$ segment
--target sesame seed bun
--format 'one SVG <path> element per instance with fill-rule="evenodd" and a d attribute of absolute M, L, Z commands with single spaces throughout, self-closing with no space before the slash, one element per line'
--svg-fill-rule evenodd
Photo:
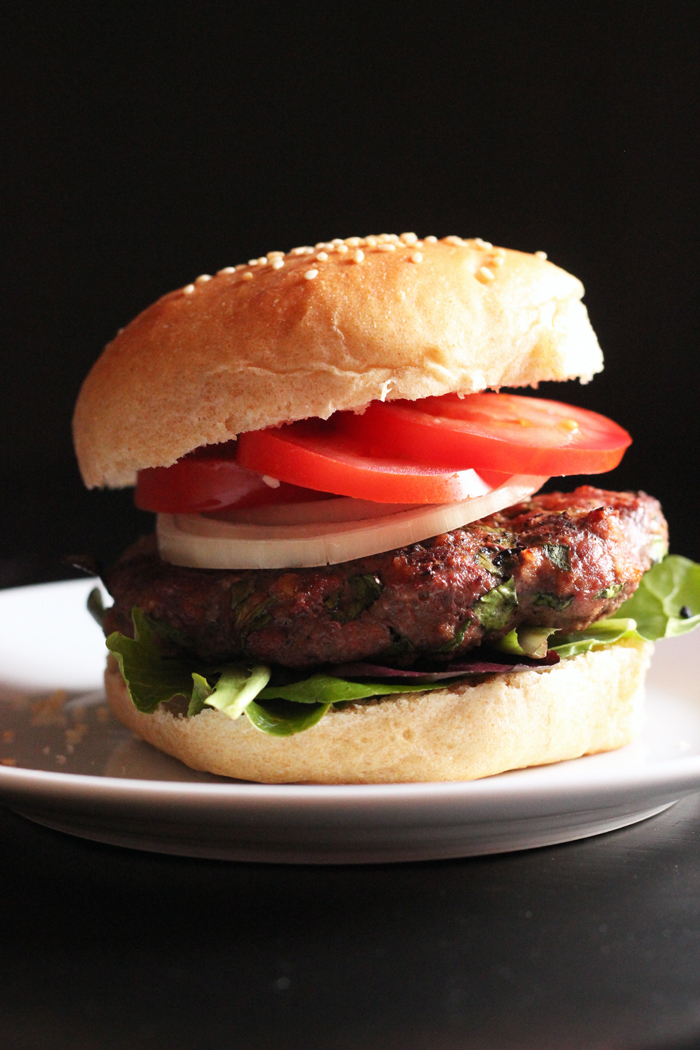
<path fill-rule="evenodd" d="M 602 355 L 581 300 L 583 288 L 579 281 L 541 256 L 494 248 L 481 240 L 417 238 L 407 235 L 355 238 L 269 256 L 245 266 L 227 269 L 164 296 L 133 320 L 106 348 L 83 384 L 74 416 L 75 445 L 83 478 L 89 487 L 130 485 L 141 468 L 170 465 L 195 447 L 227 441 L 241 433 L 308 417 L 328 418 L 335 410 L 359 410 L 375 399 L 416 398 L 450 392 L 467 393 L 504 386 L 528 386 L 545 380 L 588 379 L 602 368 Z"/>
<path fill-rule="evenodd" d="M 353 704 L 330 712 L 314 727 L 295 736 L 283 738 L 265 735 L 254 728 L 245 715 L 234 721 L 213 708 L 189 719 L 162 706 L 152 715 L 143 715 L 133 706 L 114 658 L 110 657 L 105 677 L 107 697 L 114 714 L 138 736 L 193 768 L 235 778 L 268 783 L 383 783 L 470 780 L 518 768 L 551 763 L 618 748 L 630 742 L 641 728 L 644 678 L 652 646 L 640 640 L 570 658 L 551 668 L 488 677 L 477 684 L 458 685 L 437 691 Z"/>

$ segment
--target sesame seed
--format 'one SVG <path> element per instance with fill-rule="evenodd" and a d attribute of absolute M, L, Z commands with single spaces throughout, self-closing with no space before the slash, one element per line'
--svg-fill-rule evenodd
<path fill-rule="evenodd" d="M 311 280 L 315 279 L 318 275 L 319 271 L 316 269 L 310 269 L 304 273 L 304 278 L 307 280 Z"/>
<path fill-rule="evenodd" d="M 305 247 L 298 247 L 291 250 L 290 254 L 294 256 L 299 256 L 307 253 L 308 249 L 304 246 Z"/>
<path fill-rule="evenodd" d="M 423 261 L 423 256 L 420 251 L 416 251 L 411 254 L 410 259 L 413 263 L 419 263 Z"/>
<path fill-rule="evenodd" d="M 247 264 L 242 263 L 238 264 L 237 264 L 235 268 L 236 272 L 241 271 L 239 270 L 245 269 L 246 265 Z"/>
<path fill-rule="evenodd" d="M 463 246 L 465 243 L 461 237 L 455 235 L 445 236 L 444 240 L 446 243 L 457 246 Z"/>
<path fill-rule="evenodd" d="M 384 252 L 393 252 L 396 250 L 396 246 L 390 242 L 384 242 L 377 245 L 377 250 Z"/>
<path fill-rule="evenodd" d="M 361 263 L 365 257 L 364 252 L 359 248 L 353 255 L 353 261 L 356 263 Z"/>
<path fill-rule="evenodd" d="M 489 260 L 490 265 L 495 266 L 502 266 L 505 262 L 505 256 L 498 255 Z"/>
<path fill-rule="evenodd" d="M 195 279 L 195 284 L 200 284 L 205 283 L 212 280 L 212 276 L 208 274 L 202 274 Z"/>
<path fill-rule="evenodd" d="M 278 257 L 273 260 L 271 264 L 272 268 L 276 270 L 282 268 L 285 264 L 284 259 Z"/>
<path fill-rule="evenodd" d="M 340 243 L 342 244 L 337 245 L 337 251 L 342 254 L 346 253 L 348 250 L 348 246 L 344 243 Z"/>
<path fill-rule="evenodd" d="M 485 266 L 481 266 L 478 270 L 475 276 L 484 283 L 489 282 L 493 280 L 495 276 L 493 272 Z"/>
<path fill-rule="evenodd" d="M 474 243 L 480 248 L 486 250 L 491 250 L 493 247 L 492 243 L 484 240 L 478 237 L 474 238 Z"/>
<path fill-rule="evenodd" d="M 542 260 L 546 260 L 547 258 L 547 253 L 543 251 L 536 251 L 534 254 L 535 258 Z"/>
<path fill-rule="evenodd" d="M 377 237 L 371 235 L 364 238 L 364 242 L 371 247 L 375 247 L 378 242 Z"/>
<path fill-rule="evenodd" d="M 400 239 L 404 244 L 408 245 L 412 245 L 416 243 L 418 239 L 416 234 L 412 232 L 407 232 L 400 235 Z"/>
<path fill-rule="evenodd" d="M 245 280 L 252 280 L 254 276 L 250 271 L 248 271 L 242 275 L 242 279 Z"/>
<path fill-rule="evenodd" d="M 332 250 L 334 246 L 333 242 L 320 242 L 315 245 L 316 249 L 328 250 Z"/>
<path fill-rule="evenodd" d="M 316 259 L 319 261 L 323 262 L 328 261 L 329 256 L 328 255 L 325 251 L 321 251 L 316 255 Z"/>
<path fill-rule="evenodd" d="M 350 237 L 345 240 L 345 244 L 349 247 L 357 247 L 363 243 L 362 238 L 356 237 Z"/>
<path fill-rule="evenodd" d="M 183 292 L 186 294 L 190 294 L 194 292 L 195 290 L 195 285 L 193 284 L 189 284 L 183 288 Z"/>
<path fill-rule="evenodd" d="M 259 257 L 257 261 L 259 265 L 263 266 L 267 264 L 268 260 L 266 256 L 262 256 L 264 257 Z"/>
<path fill-rule="evenodd" d="M 271 251 L 267 253 L 267 257 L 268 261 L 272 260 L 279 257 L 284 257 L 285 253 L 281 251 Z"/>
<path fill-rule="evenodd" d="M 231 266 L 229 266 L 224 268 L 217 271 L 217 275 L 230 274 L 235 272 L 236 268 Z"/>
<path fill-rule="evenodd" d="M 258 260 L 259 259 L 256 258 L 248 260 L 248 266 L 253 267 L 258 265 Z"/>
<path fill-rule="evenodd" d="M 343 240 L 340 238 L 334 238 L 331 243 L 336 247 L 344 244 Z"/>
<path fill-rule="evenodd" d="M 281 483 L 279 479 L 266 475 L 262 475 L 262 480 L 266 486 L 274 489 L 279 488 Z"/>
<path fill-rule="evenodd" d="M 500 248 L 494 248 L 493 251 L 495 256 L 499 256 L 505 258 L 505 253 L 506 255 L 505 249 L 498 247 Z"/>
<path fill-rule="evenodd" d="M 425 243 L 428 244 L 433 244 L 437 243 L 437 237 L 432 235 L 430 235 L 425 238 Z"/>

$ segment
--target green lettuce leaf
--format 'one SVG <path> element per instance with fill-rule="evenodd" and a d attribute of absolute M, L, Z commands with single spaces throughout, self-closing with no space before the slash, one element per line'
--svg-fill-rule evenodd
<path fill-rule="evenodd" d="M 187 713 L 187 717 L 193 717 L 202 711 L 208 699 L 213 692 L 213 688 L 205 677 L 193 671 L 191 678 L 193 683 L 192 691 Z"/>
<path fill-rule="evenodd" d="M 317 703 L 330 704 L 368 698 L 375 696 L 413 692 L 421 692 L 445 688 L 445 681 L 418 684 L 410 683 L 365 682 L 361 683 L 324 674 L 314 674 L 310 678 L 294 683 L 277 686 L 268 686 L 260 692 L 259 700 L 283 699 L 287 701 L 306 704 Z"/>
<path fill-rule="evenodd" d="M 550 650 L 555 652 L 563 659 L 599 648 L 607 647 L 623 640 L 637 636 L 635 619 L 627 618 L 610 618 L 596 623 L 584 630 L 567 634 L 563 632 L 557 632 L 553 637 L 554 644 L 550 645 Z"/>
<path fill-rule="evenodd" d="M 682 556 L 669 555 L 645 573 L 636 591 L 617 611 L 616 616 L 633 618 L 636 622 L 639 635 L 649 641 L 684 634 L 700 625 L 700 565 Z"/>
<path fill-rule="evenodd" d="M 137 709 L 143 713 L 153 713 L 161 703 L 167 702 L 177 696 L 182 696 L 189 700 L 188 717 L 199 714 L 206 704 L 222 711 L 233 719 L 237 718 L 269 681 L 271 670 L 263 665 L 248 668 L 240 663 L 200 669 L 205 673 L 191 670 L 191 655 L 164 656 L 155 643 L 155 631 L 148 619 L 136 606 L 132 611 L 134 639 L 114 631 L 106 640 L 107 648 L 116 656 L 131 699 Z"/>
<path fill-rule="evenodd" d="M 136 708 L 143 713 L 153 713 L 162 702 L 166 702 L 178 695 L 191 698 L 193 686 L 192 673 L 186 661 L 179 657 L 166 657 L 161 654 L 154 642 L 154 633 L 146 617 L 137 606 L 131 611 L 134 627 L 134 639 L 129 638 L 119 632 L 112 632 L 106 639 L 107 647 L 116 657 L 131 698 Z"/>
<path fill-rule="evenodd" d="M 253 725 L 260 731 L 272 736 L 290 736 L 310 728 L 316 724 L 328 711 L 330 704 L 317 703 L 300 705 L 292 701 L 280 700 L 274 700 L 261 703 L 252 700 L 245 708 L 245 714 Z"/>
<path fill-rule="evenodd" d="M 271 669 L 264 665 L 258 665 L 250 669 L 241 665 L 228 665 L 223 668 L 213 687 L 205 677 L 196 673 L 192 674 L 194 686 L 188 715 L 194 715 L 200 712 L 205 703 L 221 711 L 233 720 L 238 718 L 265 687 L 271 676 Z"/>
<path fill-rule="evenodd" d="M 504 636 L 495 646 L 498 650 L 514 655 L 540 658 L 544 658 L 547 654 L 549 637 L 555 633 L 555 629 L 543 627 L 529 627 L 522 625 Z"/>

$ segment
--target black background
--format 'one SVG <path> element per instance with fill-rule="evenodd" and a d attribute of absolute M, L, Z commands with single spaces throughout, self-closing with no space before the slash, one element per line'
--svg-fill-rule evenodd
<path fill-rule="evenodd" d="M 636 440 L 620 468 L 603 481 L 610 487 L 642 487 L 660 497 L 670 518 L 674 550 L 700 557 L 697 509 L 699 267 L 698 66 L 695 28 L 686 5 L 518 2 L 423 5 L 412 13 L 402 4 L 249 3 L 185 5 L 24 4 L 7 11 L 2 108 L 4 247 L 0 437 L 0 477 L 9 496 L 2 507 L 2 551 L 6 574 L 25 573 L 28 546 L 45 556 L 88 547 L 109 558 L 140 526 L 127 493 L 84 495 L 71 457 L 70 416 L 82 377 L 115 331 L 156 297 L 204 272 L 299 243 L 384 231 L 474 235 L 524 250 L 541 249 L 584 281 L 590 315 L 606 355 L 606 371 L 586 388 L 570 382 L 553 393 L 611 415 L 631 431 Z M 50 519 L 62 503 L 75 509 L 65 525 Z"/>
<path fill-rule="evenodd" d="M 675 550 L 700 559 L 697 495 L 700 428 L 698 95 L 700 71 L 691 5 L 650 3 L 471 2 L 435 4 L 246 2 L 242 3 L 16 3 L 3 13 L 1 201 L 4 224 L 0 362 L 0 585 L 61 576 L 60 554 L 81 549 L 110 558 L 149 521 L 132 509 L 130 493 L 84 493 L 72 457 L 69 416 L 84 373 L 115 331 L 157 296 L 197 276 L 266 252 L 330 238 L 387 231 L 476 236 L 527 251 L 540 249 L 584 281 L 591 318 L 606 355 L 606 371 L 587 387 L 572 384 L 550 393 L 611 415 L 632 432 L 636 442 L 605 485 L 646 489 L 663 500 Z M 68 839 L 1 812 L 0 1038 L 7 1050 L 224 1048 L 329 1047 L 333 1050 L 698 1047 L 700 939 L 698 798 L 635 828 L 586 842 L 507 857 L 370 869 L 283 869 L 155 857 Z"/>

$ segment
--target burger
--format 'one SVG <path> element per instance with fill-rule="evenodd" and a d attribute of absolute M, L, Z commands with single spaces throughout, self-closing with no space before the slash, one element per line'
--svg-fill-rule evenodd
<path fill-rule="evenodd" d="M 150 305 L 109 344 L 83 383 L 74 416 L 75 447 L 87 486 L 136 486 L 136 505 L 157 514 L 155 534 L 139 539 L 102 577 L 114 603 L 106 611 L 91 601 L 107 635 L 106 693 L 112 710 L 136 735 L 198 770 L 258 782 L 363 783 L 466 780 L 621 747 L 639 731 L 650 641 L 700 622 L 700 566 L 667 557 L 667 528 L 657 501 L 643 493 L 618 493 L 588 486 L 536 495 L 548 478 L 601 473 L 616 467 L 632 438 L 616 423 L 590 411 L 516 390 L 552 380 L 589 379 L 602 369 L 602 354 L 583 305 L 580 281 L 537 254 L 496 248 L 482 240 L 407 234 L 340 239 L 269 254 L 201 277 Z"/>

